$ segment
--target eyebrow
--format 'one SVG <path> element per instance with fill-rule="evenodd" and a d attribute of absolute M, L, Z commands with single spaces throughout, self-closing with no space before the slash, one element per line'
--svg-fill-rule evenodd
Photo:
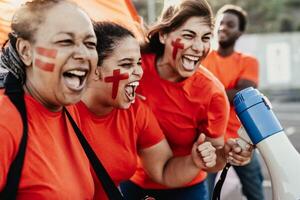
<path fill-rule="evenodd" d="M 181 31 L 185 32 L 184 31 L 188 32 L 192 34 L 197 34 L 193 31 L 188 29 L 184 29 Z"/>
<path fill-rule="evenodd" d="M 119 61 L 119 62 L 128 61 L 132 62 L 134 59 L 132 58 L 124 58 L 120 60 Z"/>
<path fill-rule="evenodd" d="M 74 33 L 70 32 L 58 32 L 57 35 L 61 34 L 65 34 L 73 38 L 75 37 Z M 96 36 L 92 34 L 88 34 L 85 38 L 95 38 L 96 40 Z"/>
<path fill-rule="evenodd" d="M 134 59 L 132 58 L 124 58 L 118 61 L 119 62 L 124 62 L 129 61 L 130 62 L 134 62 Z M 138 61 L 141 61 L 142 60 L 140 57 Z"/>

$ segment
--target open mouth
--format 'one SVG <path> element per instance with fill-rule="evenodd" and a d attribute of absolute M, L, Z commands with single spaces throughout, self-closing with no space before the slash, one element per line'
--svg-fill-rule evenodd
<path fill-rule="evenodd" d="M 195 68 L 196 70 L 197 64 L 199 62 L 200 58 L 199 56 L 183 55 L 182 58 L 182 64 L 184 69 L 188 71 L 193 71 Z"/>
<path fill-rule="evenodd" d="M 136 91 L 135 93 L 137 86 L 138 88 L 139 82 L 140 81 L 135 81 L 131 82 L 126 85 L 125 86 L 125 92 L 126 96 L 130 102 L 134 103 L 135 98 L 136 94 Z"/>
<path fill-rule="evenodd" d="M 88 75 L 88 70 L 76 69 L 68 71 L 67 71 L 63 73 L 64 81 L 67 87 L 72 90 L 77 91 L 82 90 L 84 86 L 86 81 L 87 73 Z"/>

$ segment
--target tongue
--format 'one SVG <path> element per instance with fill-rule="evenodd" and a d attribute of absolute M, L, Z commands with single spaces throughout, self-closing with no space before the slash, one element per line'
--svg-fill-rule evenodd
<path fill-rule="evenodd" d="M 194 70 L 195 66 L 195 61 L 192 61 L 188 59 L 184 58 L 182 59 L 183 61 L 183 66 L 185 69 L 191 71 L 189 70 Z"/>
<path fill-rule="evenodd" d="M 72 89 L 77 89 L 80 85 L 80 79 L 78 77 L 72 76 L 74 77 L 65 77 L 66 83 L 67 86 Z"/>

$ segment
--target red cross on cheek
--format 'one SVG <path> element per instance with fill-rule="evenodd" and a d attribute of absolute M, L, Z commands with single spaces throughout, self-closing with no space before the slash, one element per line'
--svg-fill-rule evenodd
<path fill-rule="evenodd" d="M 115 99 L 117 95 L 119 86 L 119 82 L 122 80 L 128 79 L 129 78 L 129 74 L 127 73 L 122 74 L 120 73 L 120 69 L 115 69 L 113 72 L 113 76 L 105 77 L 104 81 L 107 82 L 112 82 L 113 86 L 112 84 L 112 98 Z"/>
<path fill-rule="evenodd" d="M 180 43 L 180 40 L 182 39 L 178 38 L 174 41 L 171 42 L 173 43 L 171 43 L 173 47 L 173 54 L 172 54 L 174 61 L 176 57 L 178 52 L 178 49 L 183 49 L 184 47 L 183 43 Z"/>
<path fill-rule="evenodd" d="M 57 50 L 53 49 L 49 49 L 41 47 L 38 47 L 34 50 L 36 50 L 37 54 L 41 56 L 42 57 L 53 59 L 55 59 L 57 55 Z M 41 58 L 36 58 L 35 61 L 35 65 L 41 69 L 45 71 L 51 72 L 53 71 L 55 66 L 54 64 L 50 62 L 46 62 L 40 59 Z"/>

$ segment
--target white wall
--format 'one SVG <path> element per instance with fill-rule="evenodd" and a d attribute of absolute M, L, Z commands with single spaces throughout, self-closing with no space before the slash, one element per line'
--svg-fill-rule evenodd
<path fill-rule="evenodd" d="M 240 51 L 254 55 L 259 60 L 260 64 L 260 83 L 259 88 L 266 89 L 287 89 L 300 88 L 300 32 L 294 33 L 284 33 L 262 34 L 245 34 L 239 39 L 237 43 L 236 50 L 240 50 Z"/>

